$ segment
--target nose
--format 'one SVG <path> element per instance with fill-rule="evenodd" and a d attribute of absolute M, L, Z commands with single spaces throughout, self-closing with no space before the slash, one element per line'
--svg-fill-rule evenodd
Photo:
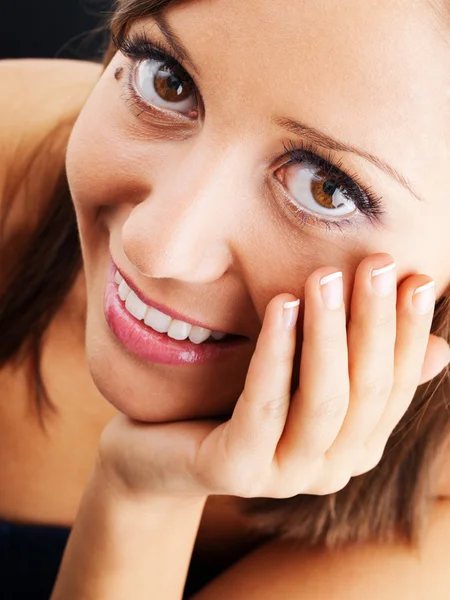
<path fill-rule="evenodd" d="M 226 155 L 215 152 L 196 151 L 191 148 L 176 165 L 169 164 L 167 170 L 155 176 L 151 182 L 152 188 L 146 199 L 133 208 L 122 228 L 122 243 L 125 254 L 134 267 L 149 278 L 171 278 L 198 284 L 215 281 L 226 273 L 233 261 L 232 240 L 237 233 L 241 213 L 239 195 L 242 191 L 239 184 L 243 181 L 243 167 L 242 154 L 235 148 Z"/>

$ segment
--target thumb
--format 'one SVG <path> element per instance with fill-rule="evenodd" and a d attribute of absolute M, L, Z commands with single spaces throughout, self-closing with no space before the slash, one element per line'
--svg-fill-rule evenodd
<path fill-rule="evenodd" d="M 430 334 L 424 361 L 419 385 L 428 382 L 441 372 L 448 364 L 450 360 L 450 348 L 445 339 L 432 334 Z"/>

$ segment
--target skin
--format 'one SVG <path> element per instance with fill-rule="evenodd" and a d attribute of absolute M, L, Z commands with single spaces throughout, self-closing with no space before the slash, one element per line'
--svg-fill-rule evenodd
<path fill-rule="evenodd" d="M 90 96 L 73 131 L 67 155 L 68 174 L 79 221 L 85 263 L 88 300 L 88 361 L 96 384 L 104 396 L 124 414 L 153 423 L 142 427 L 121 416 L 113 420 L 102 437 L 102 469 L 94 472 L 70 542 L 55 598 L 71 598 L 73 578 L 92 595 L 99 580 L 107 598 L 123 597 L 122 588 L 137 598 L 151 589 L 160 598 L 179 598 L 203 506 L 207 494 L 285 497 L 302 492 L 321 494 L 342 488 L 349 476 L 374 467 L 387 436 L 406 408 L 420 377 L 433 310 L 414 312 L 412 291 L 434 278 L 438 297 L 448 286 L 447 245 L 448 203 L 443 193 L 448 183 L 446 44 L 428 3 L 393 2 L 383 7 L 352 2 L 282 5 L 270 2 L 189 2 L 173 10 L 168 18 L 201 70 L 200 87 L 207 120 L 187 125 L 142 113 L 129 103 L 125 85 L 126 58 L 118 54 Z M 365 160 L 344 152 L 332 156 L 383 196 L 388 211 L 376 227 L 359 218 L 357 227 L 329 231 L 315 223 L 301 227 L 275 190 L 274 170 L 281 165 L 282 143 L 290 139 L 271 123 L 273 116 L 297 118 L 388 162 L 407 179 L 415 195 Z M 250 344 L 226 363 L 177 368 L 146 364 L 126 353 L 106 329 L 102 308 L 109 244 L 123 269 L 152 298 L 222 330 L 248 335 Z M 370 271 L 394 260 L 397 264 L 398 302 L 393 288 L 385 298 L 376 296 L 370 286 Z M 330 311 L 322 303 L 320 279 L 338 269 L 343 271 L 345 303 Z M 201 598 L 238 597 L 234 586 L 258 579 L 230 572 Z M 298 297 L 303 301 L 298 330 L 281 333 L 281 303 Z M 296 334 L 304 343 L 301 366 L 293 360 L 303 388 L 291 401 L 289 387 Z M 435 341 L 425 372 L 436 375 L 448 357 L 448 347 Z M 230 413 L 240 397 L 232 420 L 218 427 L 210 423 L 157 423 Z M 349 464 L 349 457 L 362 457 L 356 446 L 380 429 L 363 464 Z M 289 565 L 288 583 L 299 564 L 288 551 L 278 561 L 269 556 L 268 566 Z M 346 317 L 352 382 L 360 391 L 348 398 Z M 162 41 L 150 18 L 137 25 Z M 197 495 L 192 505 L 179 503 L 187 493 Z M 155 557 L 148 561 L 148 539 L 154 540 Z M 273 594 L 276 577 L 258 596 Z M 312 454 L 323 457 L 334 460 L 312 464 Z M 301 465 L 301 487 L 291 487 Z M 112 563 L 117 578 L 103 577 Z M 394 371 L 394 336 L 398 338 Z M 347 470 L 330 468 L 330 464 L 342 464 Z"/>
<path fill-rule="evenodd" d="M 212 553 L 217 556 L 218 551 L 230 554 L 223 564 L 235 563 L 202 591 L 196 600 L 214 598 L 247 598 L 249 586 L 258 598 L 297 597 L 300 584 L 304 597 L 316 598 L 319 588 L 324 596 L 349 599 L 350 591 L 355 598 L 378 596 L 381 588 L 385 597 L 447 598 L 448 585 L 444 549 L 448 539 L 448 504 L 436 501 L 432 513 L 438 516 L 428 528 L 425 542 L 421 548 L 420 560 L 408 548 L 380 545 L 376 547 L 352 548 L 344 553 L 323 554 L 308 551 L 306 556 L 302 551 L 282 543 L 266 544 L 256 550 L 249 548 L 247 555 L 243 547 L 245 536 L 243 527 L 236 532 L 230 531 L 235 513 L 214 501 L 231 496 L 209 496 L 204 510 L 204 496 L 196 506 L 187 507 L 176 498 L 180 490 L 169 489 L 174 482 L 181 482 L 179 471 L 175 473 L 168 468 L 183 466 L 183 460 L 171 464 L 169 451 L 175 448 L 170 443 L 177 430 L 172 424 L 158 431 L 158 424 L 130 428 L 129 421 L 122 419 L 113 421 L 103 438 L 103 455 L 109 467 L 115 470 L 114 476 L 125 474 L 128 488 L 124 498 L 123 489 L 124 481 L 121 476 L 121 491 L 111 497 L 108 486 L 101 477 L 88 485 L 84 505 L 76 520 L 75 537 L 71 536 L 71 546 L 66 571 L 62 573 L 62 582 L 68 584 L 69 593 L 63 588 L 60 596 L 67 600 L 74 591 L 73 578 L 91 595 L 102 596 L 92 591 L 100 579 L 108 589 L 103 596 L 112 600 L 113 596 L 123 597 L 131 594 L 136 599 L 150 589 L 157 598 L 173 597 L 179 598 L 194 541 L 197 554 L 203 547 L 203 556 L 210 561 Z M 3 425 L 2 476 L 0 480 L 4 482 L 3 505 L 0 511 L 2 515 L 20 521 L 72 524 L 80 497 L 97 448 L 100 432 L 112 414 L 111 407 L 94 388 L 84 368 L 84 292 L 82 285 L 71 293 L 65 306 L 52 325 L 44 356 L 45 379 L 49 383 L 52 397 L 57 401 L 62 412 L 57 420 L 52 421 L 51 438 L 44 437 L 29 410 L 28 388 L 25 377 L 21 388 L 21 375 L 17 372 L 8 376 L 8 371 L 2 373 L 2 387 L 7 397 L 14 397 L 15 402 L 3 403 Z M 18 142 L 17 150 L 9 156 L 10 162 L 0 161 L 7 176 L 7 183 L 24 181 L 16 158 L 32 151 L 54 124 L 77 113 L 97 76 L 97 66 L 73 62 L 66 64 L 62 61 L 34 62 L 17 64 L 11 60 L 10 71 L 6 70 L 6 79 L 11 85 L 13 73 L 18 86 L 10 86 L 0 99 L 5 102 L 3 114 L 9 117 L 0 123 L 2 139 L 9 141 L 13 135 Z M 259 365 L 250 380 L 261 387 L 247 386 L 247 406 L 257 410 L 255 415 L 236 414 L 234 419 L 235 441 L 242 450 L 231 464 L 220 463 L 210 451 L 215 449 L 213 442 L 219 440 L 220 428 L 212 429 L 215 434 L 206 438 L 204 455 L 209 460 L 203 462 L 203 485 L 208 474 L 208 466 L 213 467 L 206 481 L 213 492 L 218 486 L 228 494 L 236 493 L 252 495 L 266 492 L 273 496 L 275 487 L 278 494 L 284 495 L 301 490 L 288 490 L 286 485 L 293 481 L 287 469 L 283 469 L 285 484 L 281 490 L 280 481 L 274 483 L 271 490 L 250 488 L 246 471 L 255 474 L 255 468 L 266 468 L 266 474 L 260 470 L 256 483 L 260 483 L 262 473 L 267 475 L 267 455 L 274 451 L 268 447 L 269 434 L 272 441 L 277 440 L 276 430 L 262 431 L 261 427 L 269 425 L 260 419 L 266 415 L 265 407 L 270 406 L 269 415 L 284 415 L 288 399 L 285 395 L 281 402 L 280 389 L 285 391 L 290 374 L 290 358 L 278 382 L 273 382 L 272 374 L 276 371 L 272 351 L 278 356 L 286 350 L 281 347 L 282 334 L 278 326 L 271 328 L 271 317 L 278 319 L 280 305 L 272 305 L 268 313 L 265 307 L 266 334 L 268 325 L 274 336 L 264 335 Z M 393 255 L 381 253 L 367 256 L 359 266 L 356 281 L 349 284 L 346 277 L 346 285 L 354 286 L 352 305 L 347 301 L 350 338 L 352 329 L 357 332 L 349 345 L 358 360 L 352 361 L 354 374 L 358 374 L 360 383 L 367 385 L 375 380 L 385 385 L 389 384 L 392 362 L 386 358 L 386 350 L 392 350 L 392 342 L 395 295 L 391 294 L 386 300 L 374 297 L 370 287 L 370 269 L 392 260 Z M 380 397 L 369 396 L 361 403 L 362 396 L 354 394 L 350 399 L 344 395 L 339 398 L 349 409 L 346 429 L 341 438 L 341 456 L 334 454 L 334 461 L 340 468 L 332 468 L 330 473 L 339 475 L 334 481 L 326 471 L 310 492 L 322 493 L 345 485 L 345 475 L 352 466 L 364 470 L 377 462 L 380 449 L 396 418 L 400 417 L 409 402 L 412 391 L 386 396 L 380 387 Z M 336 392 L 334 377 L 323 377 L 325 368 L 334 369 L 340 374 L 345 370 L 339 362 L 346 353 L 344 325 L 341 317 L 337 329 L 322 326 L 326 321 L 326 313 L 321 311 L 318 282 L 319 277 L 343 266 L 334 262 L 336 250 L 333 246 L 332 261 L 336 266 L 321 267 L 306 277 L 300 294 L 287 295 L 289 299 L 301 295 L 302 309 L 306 309 L 305 321 L 300 321 L 298 335 L 304 339 L 303 356 L 311 355 L 311 346 L 308 342 L 307 328 L 309 323 L 315 329 L 308 339 L 329 342 L 335 337 L 341 350 L 327 348 L 333 359 L 325 361 L 320 356 L 309 361 L 309 366 L 301 378 L 303 386 L 307 391 L 302 398 L 294 397 L 290 405 L 301 407 L 305 399 L 314 410 L 314 399 L 320 409 L 325 396 L 312 393 L 315 384 L 330 380 Z M 397 352 L 401 360 L 396 364 L 405 366 L 403 379 L 396 373 L 396 382 L 406 381 L 411 390 L 415 387 L 429 330 L 430 313 L 423 316 L 414 313 L 409 302 L 410 295 L 416 286 L 429 280 L 429 275 L 408 276 L 400 272 L 399 300 L 397 313 L 398 321 L 397 328 L 407 342 L 410 335 L 414 338 L 411 344 L 403 343 L 407 348 L 412 347 L 414 356 L 402 351 Z M 348 457 L 363 456 L 362 452 L 350 443 L 362 442 L 354 437 L 364 429 L 366 434 L 374 427 L 377 420 L 390 412 L 383 408 L 391 409 L 391 417 L 378 442 L 372 455 L 367 456 L 371 461 L 359 466 L 352 464 Z M 46 153 L 42 153 L 33 173 L 26 172 L 35 192 L 37 181 L 45 199 L 54 181 L 55 172 L 54 153 L 50 162 Z M 439 371 L 448 355 L 447 346 L 438 339 L 432 337 L 429 342 L 426 361 L 422 368 L 421 381 L 429 379 Z M 284 444 L 283 463 L 287 468 L 289 460 L 297 474 L 302 451 L 310 451 L 314 439 L 310 437 L 302 449 L 294 443 Z M 311 428 L 305 427 L 305 420 L 293 410 L 293 417 L 288 427 L 293 431 L 292 440 L 305 442 L 305 436 L 311 435 Z M 256 433 L 266 456 L 256 450 L 253 457 L 245 441 Z M 30 211 L 25 197 L 14 198 L 13 210 L 20 208 L 26 221 Z M 117 586 L 118 580 L 109 575 L 103 578 L 112 559 L 114 565 L 121 564 L 123 569 L 114 569 L 123 584 L 123 591 Z M 149 480 L 148 473 L 157 469 L 164 476 L 157 481 Z M 303 460 L 301 484 L 308 485 L 305 468 L 311 463 Z M 171 592 L 165 587 L 167 583 L 161 575 L 170 572 Z M 145 503 L 136 502 L 136 490 L 145 495 Z M 328 419 L 329 430 L 338 425 L 339 419 Z M 439 490 L 448 496 L 448 482 L 438 486 Z M 362 308 L 360 315 L 364 326 L 358 331 L 358 306 Z M 164 433 L 165 443 L 169 442 L 165 452 L 158 432 Z M 178 460 L 187 447 L 178 443 Z M 245 470 L 240 482 L 236 475 L 239 468 Z M 177 432 L 192 433 L 183 424 Z M 230 546 L 228 538 L 234 536 L 238 543 Z M 375 349 L 382 347 L 371 359 L 370 349 Z M 33 116 L 32 120 L 24 122 L 23 114 Z M 55 157 L 62 160 L 64 147 Z M 247 482 L 247 489 L 238 486 L 243 480 Z M 364 340 L 373 342 L 364 350 Z M 184 436 L 191 448 L 192 437 Z M 161 492 L 165 494 L 161 503 L 157 497 Z M 134 452 L 124 453 L 126 445 Z M 22 215 L 17 215 L 17 223 L 22 222 Z M 125 454 L 128 459 L 126 463 L 120 462 Z M 433 21 L 433 30 L 441 35 Z M 339 377 L 339 384 L 345 383 L 345 378 Z M 132 480 L 134 488 L 131 494 L 129 486 Z M 338 411 L 327 415 L 339 417 Z M 294 361 L 294 371 L 299 365 L 298 361 Z M 148 539 L 155 541 L 150 549 Z M 201 517 L 200 532 L 196 528 Z M 386 568 L 395 563 L 395 570 Z M 312 468 L 313 474 L 317 475 L 318 469 Z M 153 511 L 155 523 L 149 516 Z M 328 425 L 321 420 L 318 426 Z M 280 427 L 276 418 L 273 425 Z M 226 480 L 227 470 L 232 475 Z M 105 441 L 109 441 L 109 448 L 105 447 Z M 299 235 L 306 235 L 304 228 Z M 92 552 L 95 545 L 99 552 Z M 163 129 L 167 137 L 169 129 Z M 20 448 L 19 460 L 16 448 Z M 157 489 L 155 483 L 164 486 Z M 303 427 L 300 435 L 295 433 Z M 322 577 L 325 570 L 328 578 Z M 160 138 L 162 129 L 160 124 L 159 130 Z M 92 551 L 86 554 L 86 547 Z M 91 140 L 84 150 L 90 147 Z M 353 383 L 358 380 L 354 375 Z M 149 561 L 150 551 L 153 558 Z M 283 300 L 284 294 L 277 301 Z M 16 99 L 12 104 L 10 98 Z M 5 144 L 7 150 L 11 145 Z M 245 554 L 246 558 L 239 560 Z"/>
<path fill-rule="evenodd" d="M 357 266 L 365 256 L 385 252 L 379 268 L 395 258 L 399 284 L 415 273 L 425 273 L 435 280 L 438 298 L 449 285 L 448 257 L 450 204 L 447 197 L 449 173 L 448 48 L 431 9 L 426 2 L 359 3 L 355 1 L 277 4 L 268 1 L 224 2 L 185 2 L 170 11 L 169 22 L 196 63 L 203 113 L 198 120 L 180 119 L 172 113 L 144 112 L 131 102 L 126 83 L 130 61 L 119 52 L 104 73 L 84 107 L 72 133 L 67 154 L 67 172 L 79 222 L 85 266 L 88 304 L 87 350 L 92 377 L 102 394 L 120 411 L 134 418 L 154 422 L 230 414 L 241 391 L 268 302 L 278 294 L 287 293 L 304 300 L 306 279 L 319 268 L 343 271 L 345 304 L 349 308 Z M 350 152 L 332 152 L 333 160 L 383 198 L 385 212 L 375 226 L 361 215 L 340 230 L 315 223 L 302 224 L 283 199 L 280 168 L 285 163 L 283 143 L 302 140 L 272 123 L 275 116 L 296 119 L 389 164 L 407 180 L 415 195 L 371 162 Z M 110 247 L 117 262 L 148 297 L 221 330 L 248 336 L 249 343 L 226 360 L 210 364 L 178 367 L 148 364 L 126 352 L 109 331 L 103 317 L 103 293 Z M 164 37 L 152 19 L 146 18 L 131 29 L 164 44 Z M 328 157 L 328 150 L 318 146 L 317 151 Z"/>

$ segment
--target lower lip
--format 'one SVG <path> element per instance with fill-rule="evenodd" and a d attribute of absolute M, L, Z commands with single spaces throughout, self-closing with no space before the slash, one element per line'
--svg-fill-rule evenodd
<path fill-rule="evenodd" d="M 115 265 L 111 263 L 106 284 L 104 302 L 104 311 L 107 323 L 109 327 L 116 337 L 127 349 L 147 362 L 171 365 L 201 364 L 211 360 L 223 358 L 244 344 L 248 340 L 242 339 L 213 343 L 194 344 L 189 340 L 177 341 L 162 333 L 157 332 L 136 319 L 128 312 L 118 294 L 118 286 L 114 279 L 116 270 Z"/>

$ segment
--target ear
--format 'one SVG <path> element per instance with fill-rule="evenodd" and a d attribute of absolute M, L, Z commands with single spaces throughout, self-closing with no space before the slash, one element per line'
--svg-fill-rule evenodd
<path fill-rule="evenodd" d="M 421 373 L 420 384 L 428 382 L 441 372 L 448 364 L 450 360 L 450 349 L 448 343 L 443 338 L 430 334 L 429 341 Z"/>

